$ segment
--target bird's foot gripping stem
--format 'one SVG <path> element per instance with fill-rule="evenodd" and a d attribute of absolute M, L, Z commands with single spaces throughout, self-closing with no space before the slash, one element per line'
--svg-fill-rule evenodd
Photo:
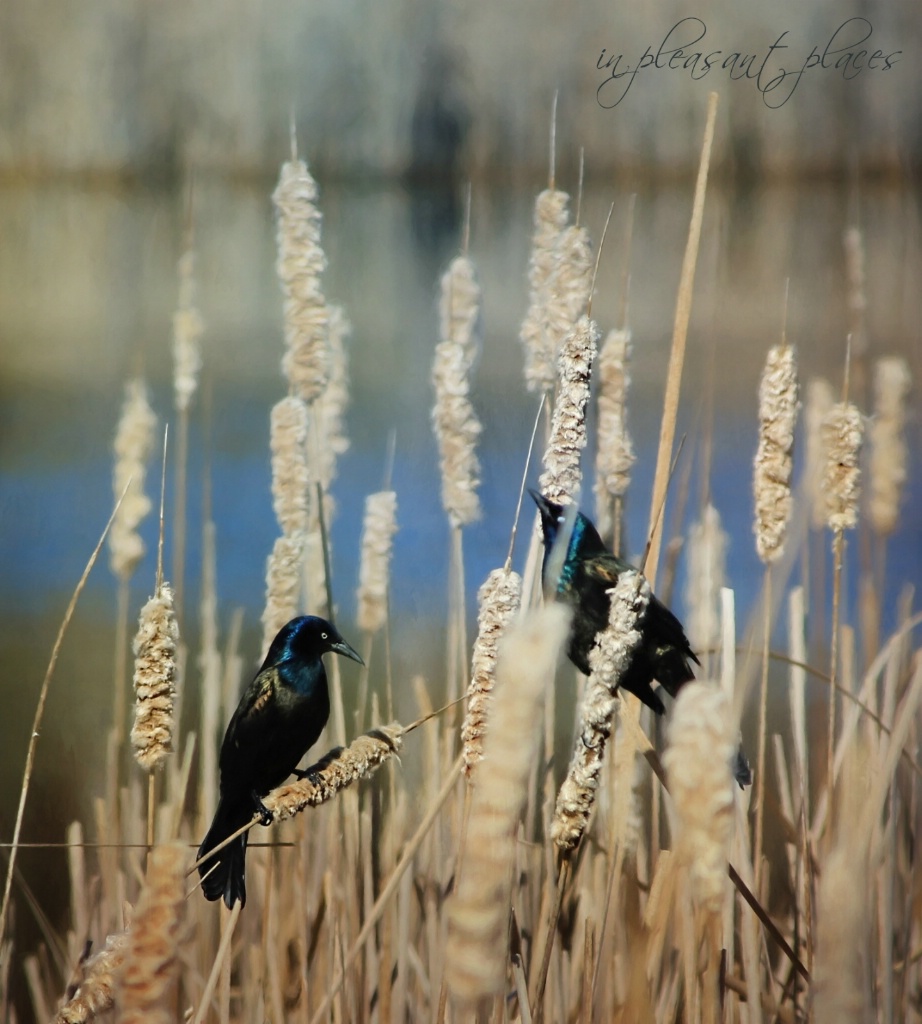
<path fill-rule="evenodd" d="M 256 809 L 260 816 L 260 824 L 264 826 L 269 826 L 274 820 L 274 815 L 264 804 L 259 794 L 253 790 L 252 796 Z"/>
<path fill-rule="evenodd" d="M 306 779 L 312 783 L 315 787 L 319 788 L 322 782 L 321 775 L 314 769 L 310 768 L 303 770 L 295 768 L 292 773 L 299 782 Z"/>

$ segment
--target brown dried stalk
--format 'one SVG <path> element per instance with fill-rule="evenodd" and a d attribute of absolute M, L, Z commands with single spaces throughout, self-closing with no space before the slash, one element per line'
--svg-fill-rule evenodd
<path fill-rule="evenodd" d="M 153 771 L 160 767 L 173 749 L 173 709 L 176 692 L 178 627 L 174 608 L 172 588 L 165 582 L 159 586 L 156 594 L 148 600 L 141 611 L 138 631 L 134 640 L 133 649 L 135 657 L 134 684 L 136 698 L 134 723 L 130 734 L 137 763 L 147 771 Z"/>
<path fill-rule="evenodd" d="M 875 407 L 869 433 L 870 449 L 869 472 L 869 514 L 874 529 L 883 536 L 892 534 L 898 519 L 900 502 L 907 477 L 908 452 L 905 438 L 906 400 L 911 384 L 911 377 L 907 361 L 899 356 L 879 359 L 875 366 L 874 377 Z"/>
<path fill-rule="evenodd" d="M 591 675 L 587 683 L 580 714 L 580 728 L 566 777 L 559 791 L 550 835 L 561 852 L 568 853 L 576 847 L 586 830 L 594 805 L 605 747 L 611 731 L 613 717 L 619 702 L 617 694 L 619 682 L 628 670 L 635 652 L 642 639 L 638 625 L 645 613 L 650 597 L 650 588 L 643 575 L 635 571 L 620 573 L 616 586 L 609 592 L 611 596 L 608 627 L 598 635 L 589 656 Z"/>
<path fill-rule="evenodd" d="M 556 336 L 550 324 L 549 311 L 552 283 L 556 269 L 557 256 L 562 234 L 567 225 L 569 196 L 565 192 L 554 189 L 546 189 L 537 196 L 534 212 L 534 230 L 528 274 L 529 286 L 529 306 L 521 328 L 520 338 L 525 350 L 525 379 L 529 391 L 540 393 L 551 390 L 554 384 L 557 351 L 564 335 Z M 564 334 L 572 324 L 572 320 L 563 327 Z"/>
<path fill-rule="evenodd" d="M 273 507 L 278 522 L 286 537 L 305 530 L 308 524 L 308 497 L 309 475 L 306 452 L 308 421 L 308 411 L 305 402 L 295 395 L 289 395 L 273 405 L 270 416 L 270 440 Z"/>
<path fill-rule="evenodd" d="M 387 622 L 389 570 L 396 524 L 397 499 L 395 491 L 388 490 L 370 494 L 366 496 L 357 599 L 357 623 L 359 628 L 373 634 L 381 629 Z"/>
<path fill-rule="evenodd" d="M 456 1000 L 466 1008 L 474 1007 L 502 990 L 507 968 L 507 937 L 511 900 L 512 871 L 515 859 L 515 832 L 524 801 L 538 741 L 543 693 L 568 630 L 568 614 L 563 605 L 551 604 L 534 612 L 509 630 L 501 645 L 497 670 L 497 686 L 484 745 L 484 760 L 478 770 L 482 784 L 473 787 L 468 829 L 461 858 L 463 869 L 448 910 L 449 934 L 445 964 L 447 985 Z"/>
<path fill-rule="evenodd" d="M 181 412 L 187 411 L 197 389 L 202 365 L 201 338 L 204 331 L 204 322 L 195 300 L 194 251 L 188 248 L 179 259 L 179 297 L 176 311 L 173 318 L 173 351 L 174 397 L 176 409 Z"/>
<path fill-rule="evenodd" d="M 737 753 L 738 731 L 727 695 L 718 684 L 705 682 L 692 682 L 681 688 L 668 731 L 669 745 L 663 757 L 677 818 L 676 854 L 689 868 L 689 878 L 694 901 L 713 913 L 720 913 L 727 889 L 729 849 L 734 827 L 735 783 L 732 767 Z"/>
<path fill-rule="evenodd" d="M 443 505 L 453 526 L 460 527 L 475 521 L 481 516 L 478 493 L 480 467 L 476 452 L 476 444 L 482 429 L 470 400 L 470 374 L 479 343 L 480 291 L 471 261 L 465 255 L 454 259 L 442 279 L 440 306 L 441 339 L 436 347 L 432 374 L 436 397 L 432 417 L 440 453 Z"/>
<path fill-rule="evenodd" d="M 792 345 L 783 344 L 770 349 L 761 379 L 759 393 L 759 440 L 754 470 L 755 518 L 754 527 L 757 551 L 764 564 L 771 564 L 781 556 L 792 505 L 790 486 L 794 435 L 798 406 L 798 388 L 795 355 Z"/>
<path fill-rule="evenodd" d="M 825 457 L 823 484 L 827 527 L 835 531 L 854 528 L 858 520 L 860 485 L 859 459 L 863 436 L 863 426 L 861 414 L 854 404 L 841 402 L 834 405 L 823 420 L 822 429 Z"/>
<path fill-rule="evenodd" d="M 554 408 L 550 438 L 544 457 L 545 470 L 539 479 L 540 489 L 545 496 L 555 502 L 568 503 L 579 493 L 581 481 L 580 455 L 587 442 L 585 416 L 590 390 L 590 375 L 599 337 L 598 325 L 584 314 L 566 337 L 558 361 L 558 393 Z"/>
<path fill-rule="evenodd" d="M 399 753 L 403 743 L 404 727 L 397 722 L 384 726 L 379 726 L 356 738 L 348 747 L 334 749 L 312 767 L 304 779 L 277 788 L 263 799 L 264 806 L 272 815 L 274 821 L 283 821 L 311 806 L 318 806 L 332 799 L 341 791 L 354 783 L 371 775 L 388 760 Z"/>
<path fill-rule="evenodd" d="M 136 529 L 152 508 L 151 500 L 144 493 L 146 465 L 154 447 L 157 419 L 150 406 L 144 381 L 139 378 L 127 381 L 124 402 L 114 444 L 116 459 L 114 468 L 113 489 L 116 498 L 123 497 L 109 534 L 110 564 L 112 571 L 120 580 L 125 581 L 131 577 L 145 552 L 145 544 Z"/>
<path fill-rule="evenodd" d="M 478 592 L 478 635 L 474 645 L 466 715 L 461 730 L 465 774 L 470 778 L 475 765 L 483 759 L 483 738 L 486 730 L 489 708 L 494 682 L 499 642 L 512 619 L 521 606 L 522 578 L 509 568 L 492 570 Z"/>
<path fill-rule="evenodd" d="M 283 164 L 273 199 L 277 212 L 277 274 L 283 290 L 286 351 L 282 362 L 283 371 L 294 392 L 309 403 L 320 397 L 330 373 L 328 339 L 329 314 L 319 279 L 326 266 L 326 259 L 320 243 L 321 215 L 316 205 L 318 192 L 316 184 L 303 160 L 292 160 Z"/>
<path fill-rule="evenodd" d="M 611 513 L 612 500 L 625 496 L 630 483 L 630 472 L 635 460 L 632 440 L 626 425 L 626 396 L 630 381 L 628 366 L 631 349 L 631 334 L 628 328 L 609 332 L 600 350 L 598 366 L 599 383 L 595 490 L 597 526 L 604 537 L 612 530 Z"/>
<path fill-rule="evenodd" d="M 151 853 L 146 879 L 128 935 L 128 945 L 118 977 L 118 1024 L 167 1024 L 176 1019 L 175 995 L 174 991 L 179 971 L 179 948 L 182 936 L 185 903 L 183 882 L 186 858 L 185 848 L 178 843 L 155 848 Z"/>

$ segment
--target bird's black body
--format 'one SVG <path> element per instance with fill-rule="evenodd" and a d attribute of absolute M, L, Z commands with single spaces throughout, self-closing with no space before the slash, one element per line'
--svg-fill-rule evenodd
<path fill-rule="evenodd" d="M 328 621 L 311 615 L 292 619 L 274 638 L 262 667 L 245 691 L 226 731 L 220 754 L 220 798 L 214 819 L 197 855 L 202 857 L 252 818 L 260 799 L 288 778 L 326 725 L 330 711 L 328 685 L 321 655 L 332 651 L 363 662 Z M 199 866 L 204 895 L 211 901 L 222 897 L 229 908 L 246 901 L 245 878 L 246 833 Z"/>
<path fill-rule="evenodd" d="M 620 573 L 633 567 L 609 552 L 592 522 L 577 510 L 565 552 L 555 551 L 555 543 L 567 524 L 567 509 L 535 491 L 529 491 L 539 508 L 545 546 L 542 576 L 546 596 L 565 600 L 574 608 L 567 656 L 582 673 L 590 674 L 588 657 L 596 636 L 608 625 L 610 602 L 608 591 L 616 585 Z M 652 594 L 640 626 L 642 641 L 620 686 L 632 693 L 659 715 L 666 709 L 651 684 L 656 679 L 673 698 L 685 683 L 695 678 L 689 661 L 698 663 L 679 620 Z"/>

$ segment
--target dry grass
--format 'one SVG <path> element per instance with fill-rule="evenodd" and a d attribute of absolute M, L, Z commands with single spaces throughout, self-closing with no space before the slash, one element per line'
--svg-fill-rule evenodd
<path fill-rule="evenodd" d="M 360 713 L 379 727 L 356 738 L 343 713 L 336 666 L 331 665 L 334 731 L 353 741 L 319 761 L 311 777 L 282 787 L 265 800 L 276 823 L 250 835 L 247 908 L 232 914 L 202 899 L 187 875 L 215 798 L 215 751 L 243 678 L 238 625 L 218 643 L 213 542 L 206 547 L 201 614 L 202 654 L 184 682 L 202 688 L 201 709 L 190 707 L 172 741 L 148 831 L 145 773 L 135 766 L 123 776 L 126 721 L 111 723 L 110 779 L 92 819 L 68 830 L 71 900 L 67 924 L 32 956 L 0 943 L 0 1008 L 7 1005 L 10 966 L 25 975 L 37 1017 L 67 1022 L 122 1019 L 375 1024 L 412 1021 L 691 1022 L 922 1020 L 922 904 L 915 861 L 920 775 L 918 712 L 922 691 L 922 659 L 912 645 L 920 618 L 905 600 L 895 632 L 876 640 L 841 607 L 820 651 L 806 648 L 806 621 L 821 605 L 784 571 L 774 573 L 764 635 L 774 637 L 779 616 L 787 623 L 787 646 L 765 658 L 790 714 L 783 724 L 759 725 L 764 801 L 759 816 L 729 775 L 740 715 L 734 594 L 720 586 L 724 540 L 716 510 L 702 509 L 702 524 L 714 534 L 698 562 L 699 598 L 709 605 L 697 628 L 710 645 L 707 675 L 723 682 L 689 688 L 672 713 L 668 781 L 657 754 L 661 744 L 626 694 L 615 730 L 605 705 L 604 746 L 569 718 L 573 701 L 554 698 L 572 685 L 573 669 L 552 663 L 563 638 L 557 608 L 538 609 L 533 551 L 522 583 L 509 564 L 490 576 L 474 662 L 464 640 L 463 599 L 453 608 L 444 643 L 471 668 L 476 717 L 463 736 L 477 745 L 463 777 L 459 717 L 438 713 L 412 732 L 382 723 L 374 681 L 391 676 L 388 643 L 371 645 L 371 632 L 387 633 L 387 561 L 394 497 L 388 490 L 374 586 L 367 587 L 375 612 L 365 624 L 371 697 Z M 303 164 L 292 160 L 280 183 L 281 274 L 288 283 L 290 396 L 278 407 L 277 490 L 279 587 L 269 618 L 304 609 L 326 591 L 323 570 L 307 569 L 306 531 L 316 532 L 333 469 L 317 461 L 316 445 L 329 415 L 338 422 L 344 396 L 320 414 L 341 334 L 329 340 L 331 316 L 312 273 L 324 265 L 314 187 Z M 661 510 L 670 467 L 706 175 L 704 158 L 682 282 L 650 523 L 664 530 Z M 559 775 L 571 754 L 559 735 L 572 735 L 591 766 L 592 813 L 581 811 L 579 841 L 562 857 L 550 836 Z M 829 463 L 829 523 L 838 537 L 852 525 L 885 544 L 891 521 L 873 523 L 857 503 L 857 454 Z M 568 447 L 566 490 L 577 489 L 586 435 L 591 358 L 581 358 L 575 375 L 580 394 L 553 414 Z M 563 332 L 545 296 L 529 313 L 528 337 L 556 338 L 550 360 L 571 332 L 595 338 L 597 329 L 575 311 Z M 826 538 L 791 528 L 778 569 L 809 559 Z M 827 439 L 858 433 L 859 415 L 841 407 L 827 420 Z M 554 202 L 544 234 L 557 238 L 566 228 L 565 203 L 549 190 L 538 207 Z M 810 720 L 807 687 L 836 696 L 829 720 Z M 433 711 L 429 692 L 452 692 L 448 680 L 414 681 L 421 717 Z M 553 287 L 551 256 L 532 264 L 532 294 Z M 884 423 L 890 451 L 899 451 L 904 419 L 898 411 Z M 453 517 L 454 540 L 444 575 L 460 572 L 460 525 Z M 807 519 L 813 494 L 793 493 L 792 523 Z M 29 899 L 10 874 L 7 884 L 18 909 Z M 30 748 L 20 812 L 26 803 L 37 738 Z M 537 391 L 551 391 L 545 364 L 533 377 Z M 902 488 L 902 474 L 891 474 L 879 494 Z M 296 224 L 298 206 L 309 207 L 307 226 Z M 51 671 L 35 718 L 37 734 Z M 449 671 L 466 675 L 449 655 Z"/>

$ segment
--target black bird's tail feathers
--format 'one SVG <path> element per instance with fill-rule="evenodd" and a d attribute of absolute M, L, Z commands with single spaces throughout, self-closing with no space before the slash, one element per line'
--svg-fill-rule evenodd
<path fill-rule="evenodd" d="M 242 908 L 246 901 L 245 872 L 245 860 L 248 833 L 244 833 L 217 853 L 214 857 L 202 863 L 198 869 L 202 882 L 202 891 L 208 900 L 213 901 L 223 897 L 226 906 L 231 910 L 239 899 Z M 199 859 L 251 820 L 254 811 L 251 800 L 229 802 L 226 797 L 221 797 L 212 824 L 198 851 Z"/>

